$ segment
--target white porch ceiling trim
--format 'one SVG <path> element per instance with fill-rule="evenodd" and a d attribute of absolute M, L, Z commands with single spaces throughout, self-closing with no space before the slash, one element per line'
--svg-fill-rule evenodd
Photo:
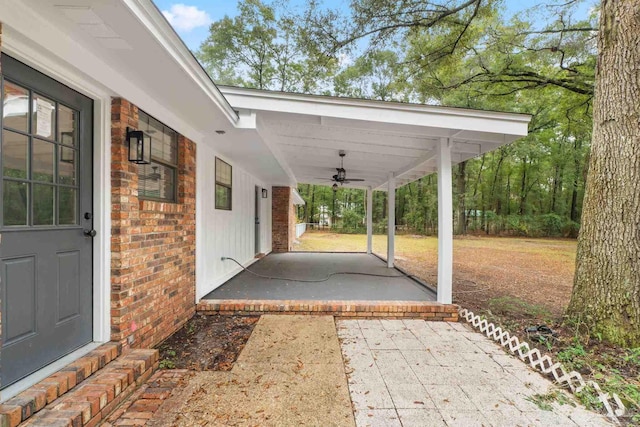
<path fill-rule="evenodd" d="M 446 107 L 276 92 L 224 86 L 219 86 L 221 91 L 240 115 L 251 114 L 256 116 L 256 130 L 291 181 L 302 183 L 333 185 L 331 179 L 340 165 L 339 150 L 345 150 L 344 166 L 348 178 L 359 178 L 365 181 L 354 181 L 343 186 L 354 188 L 370 188 L 386 191 L 389 176 L 393 176 L 398 187 L 437 171 L 440 144 L 447 141 L 451 143 L 451 163 L 455 164 L 480 155 L 527 135 L 530 115 Z"/>

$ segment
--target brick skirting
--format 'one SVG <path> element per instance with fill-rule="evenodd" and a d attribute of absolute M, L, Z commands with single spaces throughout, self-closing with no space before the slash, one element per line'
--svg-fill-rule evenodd
<path fill-rule="evenodd" d="M 202 314 L 239 315 L 252 315 L 265 314 L 332 315 L 338 317 L 361 318 L 415 318 L 436 321 L 443 321 L 454 322 L 458 321 L 458 306 L 453 304 L 448 305 L 435 302 L 409 301 L 311 301 L 289 300 L 201 300 L 197 305 L 196 310 Z"/>

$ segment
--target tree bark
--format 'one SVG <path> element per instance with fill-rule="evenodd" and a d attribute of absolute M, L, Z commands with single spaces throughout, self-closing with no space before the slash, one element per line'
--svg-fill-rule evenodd
<path fill-rule="evenodd" d="M 582 146 L 581 141 L 582 135 L 576 137 L 574 144 L 574 177 L 572 189 L 571 205 L 570 210 L 570 217 L 571 221 L 575 222 L 579 222 L 578 207 L 578 199 L 579 181 L 581 177 L 582 173 L 581 166 L 581 150 Z"/>
<path fill-rule="evenodd" d="M 574 285 L 568 313 L 572 318 L 582 321 L 605 340 L 621 345 L 640 346 L 640 101 L 640 82 L 638 66 L 640 62 L 640 0 L 628 0 L 622 1 L 602 0 L 598 42 L 599 53 L 594 104 L 593 139 L 582 214 L 582 225 L 579 236 Z"/>
<path fill-rule="evenodd" d="M 310 220 L 309 222 L 312 223 L 314 222 L 314 213 L 315 193 L 315 185 L 312 185 L 310 190 L 311 192 L 311 205 L 309 210 Z"/>
<path fill-rule="evenodd" d="M 525 156 L 522 168 L 521 185 L 520 194 L 519 215 L 524 215 L 525 211 L 527 195 L 526 189 L 527 179 L 527 173 L 528 157 Z"/>
<path fill-rule="evenodd" d="M 467 231 L 466 210 L 466 166 L 467 162 L 463 160 L 458 166 L 457 188 L 458 196 L 458 214 L 457 229 L 456 234 L 465 235 Z"/>

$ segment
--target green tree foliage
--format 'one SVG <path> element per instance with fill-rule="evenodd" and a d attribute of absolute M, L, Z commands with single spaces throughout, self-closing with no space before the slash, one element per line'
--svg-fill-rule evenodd
<path fill-rule="evenodd" d="M 407 90 L 402 83 L 403 76 L 400 70 L 398 54 L 391 50 L 374 50 L 358 58 L 334 77 L 333 82 L 334 86 L 333 90 L 336 95 L 360 98 L 375 99 L 385 101 L 402 101 Z"/>
<path fill-rule="evenodd" d="M 301 29 L 295 25 L 295 18 L 277 13 L 275 7 L 260 0 L 243 0 L 238 3 L 239 14 L 232 18 L 227 16 L 211 24 L 209 37 L 203 42 L 196 56 L 217 83 L 230 85 L 283 91 L 314 92 L 322 88 L 329 72 L 335 67 L 335 60 L 315 54 L 311 46 L 304 43 L 300 33 Z"/>

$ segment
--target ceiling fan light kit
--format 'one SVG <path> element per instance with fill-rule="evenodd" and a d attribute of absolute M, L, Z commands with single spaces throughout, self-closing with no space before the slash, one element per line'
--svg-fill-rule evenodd
<path fill-rule="evenodd" d="M 329 181 L 335 182 L 332 187 L 333 191 L 337 191 L 338 187 L 337 184 L 342 185 L 346 183 L 355 182 L 359 181 L 360 183 L 366 179 L 354 178 L 347 179 L 346 171 L 343 164 L 346 153 L 344 150 L 339 150 L 339 155 L 341 159 L 341 164 L 339 168 L 336 168 L 337 174 L 333 175 Z M 323 178 L 317 178 L 320 179 L 325 179 Z"/>

